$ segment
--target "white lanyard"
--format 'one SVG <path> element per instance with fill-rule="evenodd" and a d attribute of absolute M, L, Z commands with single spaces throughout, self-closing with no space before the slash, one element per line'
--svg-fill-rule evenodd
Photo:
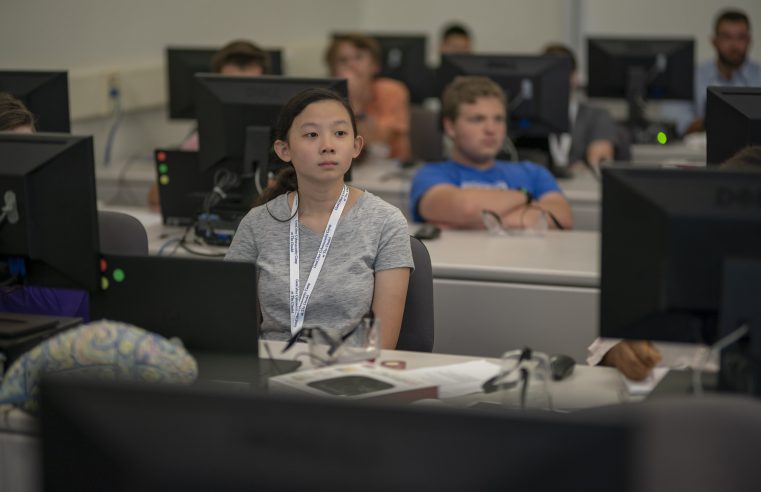
<path fill-rule="evenodd" d="M 306 284 L 300 294 L 299 245 L 298 193 L 295 194 L 291 212 L 293 217 L 290 221 L 289 247 L 290 271 L 290 288 L 289 297 L 291 332 L 293 336 L 299 332 L 303 324 L 307 305 L 313 289 L 321 270 L 331 244 L 332 239 L 343 210 L 348 200 L 349 192 L 349 186 L 345 185 L 333 209 L 325 230 Z"/>
<path fill-rule="evenodd" d="M 572 136 L 568 133 L 559 134 L 549 134 L 549 149 L 554 163 L 561 167 L 565 167 L 570 164 L 569 161 L 569 155 L 572 143 Z"/>

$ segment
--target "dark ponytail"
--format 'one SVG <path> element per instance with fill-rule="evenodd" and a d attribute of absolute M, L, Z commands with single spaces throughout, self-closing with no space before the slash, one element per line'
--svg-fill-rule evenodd
<path fill-rule="evenodd" d="M 278 196 L 291 191 L 298 191 L 298 185 L 295 169 L 292 165 L 288 165 L 288 167 L 281 169 L 277 174 L 275 178 L 275 182 L 266 187 L 256 200 L 256 205 L 260 205 L 265 204 Z"/>
<path fill-rule="evenodd" d="M 348 101 L 337 93 L 331 90 L 320 88 L 314 88 L 302 91 L 287 102 L 280 111 L 274 130 L 274 140 L 288 141 L 289 132 L 294 120 L 311 104 L 322 101 L 336 101 L 343 105 L 349 114 L 353 132 L 357 137 L 357 128 L 355 115 Z M 292 165 L 288 165 L 277 174 L 275 183 L 267 187 L 257 199 L 257 205 L 265 204 L 280 195 L 289 192 L 298 190 L 298 184 L 296 172 Z M 273 216 L 277 220 L 284 220 L 277 218 Z"/>

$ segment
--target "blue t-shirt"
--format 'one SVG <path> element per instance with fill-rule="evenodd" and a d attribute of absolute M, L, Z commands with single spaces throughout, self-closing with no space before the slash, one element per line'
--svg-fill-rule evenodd
<path fill-rule="evenodd" d="M 410 205 L 412 216 L 415 222 L 424 222 L 418 211 L 418 202 L 425 192 L 435 185 L 448 184 L 462 188 L 525 189 L 536 199 L 549 192 L 562 192 L 554 178 L 547 169 L 537 164 L 526 161 L 514 162 L 496 161 L 494 165 L 483 170 L 460 164 L 455 161 L 449 161 L 425 164 L 416 174 L 412 182 L 410 197 Z"/>

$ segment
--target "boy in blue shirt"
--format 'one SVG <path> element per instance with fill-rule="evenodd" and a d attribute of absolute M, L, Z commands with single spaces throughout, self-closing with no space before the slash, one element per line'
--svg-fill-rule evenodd
<path fill-rule="evenodd" d="M 442 98 L 442 114 L 445 133 L 453 142 L 452 160 L 439 163 L 430 163 L 419 170 L 412 182 L 410 202 L 413 219 L 418 222 L 426 221 L 448 228 L 483 228 L 482 211 L 488 210 L 500 216 L 502 223 L 512 228 L 530 227 L 541 218 L 543 210 L 550 218 L 548 226 L 569 229 L 573 226 L 571 211 L 555 180 L 545 168 L 529 162 L 508 162 L 495 159 L 506 137 L 506 96 L 495 82 L 485 77 L 469 76 L 456 78 L 446 89 Z"/>

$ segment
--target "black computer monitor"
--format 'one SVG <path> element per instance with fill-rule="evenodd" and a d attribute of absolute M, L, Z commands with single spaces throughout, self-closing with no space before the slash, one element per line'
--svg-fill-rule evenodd
<path fill-rule="evenodd" d="M 92 319 L 111 319 L 129 323 L 168 338 L 178 338 L 198 363 L 198 376 L 200 380 L 233 381 L 258 385 L 262 375 L 294 370 L 300 364 L 289 361 L 276 361 L 270 365 L 259 360 L 259 308 L 257 300 L 257 278 L 255 266 L 250 263 L 211 261 L 207 259 L 177 258 L 162 256 L 131 256 L 103 255 L 104 275 L 107 280 L 102 289 L 90 297 Z"/>
<path fill-rule="evenodd" d="M 500 55 L 443 55 L 441 63 L 440 75 L 443 88 L 456 77 L 463 75 L 476 75 L 489 77 L 503 88 L 508 98 L 508 133 L 513 137 L 545 137 L 552 133 L 563 133 L 569 131 L 569 104 L 571 61 L 568 57 L 545 56 Z"/>
<path fill-rule="evenodd" d="M 240 192 L 235 200 L 244 211 L 248 210 L 257 194 L 257 187 L 265 185 L 271 162 L 276 162 L 273 157 L 271 131 L 280 110 L 293 96 L 306 89 L 320 87 L 333 90 L 345 98 L 348 94 L 347 82 L 343 79 L 325 78 L 297 78 L 276 76 L 243 77 L 212 74 L 197 74 L 196 101 L 199 137 L 199 164 L 201 173 L 220 166 L 238 173 L 241 181 L 238 188 Z"/>
<path fill-rule="evenodd" d="M 66 71 L 7 71 L 0 71 L 0 92 L 8 92 L 21 100 L 35 117 L 35 125 L 38 132 L 53 132 L 70 133 L 68 78 Z"/>
<path fill-rule="evenodd" d="M 10 210 L 2 214 L 0 225 L 0 257 L 9 262 L 23 284 L 50 287 L 76 288 L 94 292 L 100 287 L 99 262 L 99 242 L 92 137 L 84 137 L 49 134 L 24 135 L 5 133 L 0 135 L 0 201 Z"/>
<path fill-rule="evenodd" d="M 522 412 L 467 411 L 462 409 L 370 404 L 325 398 L 321 399 L 167 386 L 107 385 L 84 381 L 44 381 L 41 393 L 41 412 L 43 479 L 47 491 L 133 490 L 298 491 L 404 491 L 587 490 L 591 491 L 634 490 L 636 445 L 634 425 L 621 422 L 603 423 L 565 415 Z"/>
<path fill-rule="evenodd" d="M 184 119 L 195 119 L 195 85 L 194 74 L 211 72 L 211 62 L 214 55 L 218 52 L 219 48 L 205 48 L 167 47 L 166 53 L 167 80 L 169 108 L 169 115 L 171 119 L 179 120 Z M 267 74 L 274 75 L 282 75 L 283 71 L 282 64 L 282 51 L 278 49 L 266 49 L 269 59 L 270 67 Z"/>
<path fill-rule="evenodd" d="M 694 89 L 694 40 L 690 38 L 620 38 L 595 37 L 587 39 L 587 93 L 588 97 L 619 98 L 627 99 L 629 106 L 628 120 L 630 124 L 642 126 L 647 123 L 644 115 L 646 99 L 663 99 L 692 100 Z"/>
<path fill-rule="evenodd" d="M 710 344 L 755 316 L 754 341 L 761 356 L 761 314 L 751 315 L 759 305 L 757 300 L 744 306 L 730 306 L 727 302 L 737 300 L 730 292 L 748 290 L 757 294 L 761 285 L 761 275 L 757 275 L 755 285 L 732 274 L 735 262 L 754 262 L 761 272 L 761 173 L 729 171 L 714 169 L 626 169 L 604 168 L 603 172 L 602 207 L 602 240 L 600 316 L 600 333 L 601 337 L 659 340 Z"/>
<path fill-rule="evenodd" d="M 707 143 L 707 164 L 712 165 L 718 165 L 731 157 L 745 146 L 761 144 L 761 88 L 708 87 L 705 122 Z"/>
<path fill-rule="evenodd" d="M 410 99 L 412 103 L 418 104 L 432 95 L 432 74 L 427 65 L 427 35 L 369 34 L 378 41 L 382 52 L 382 64 L 379 76 L 395 79 L 404 83 L 410 91 Z"/>

